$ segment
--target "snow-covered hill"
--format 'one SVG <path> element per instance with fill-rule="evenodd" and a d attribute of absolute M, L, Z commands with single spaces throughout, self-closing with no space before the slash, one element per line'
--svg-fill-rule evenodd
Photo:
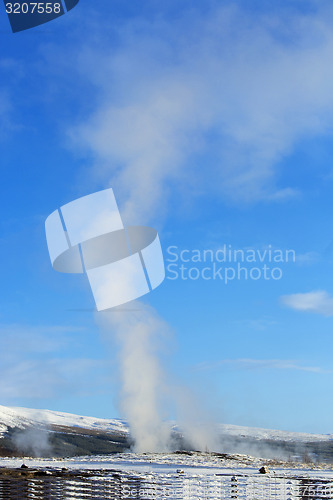
<path fill-rule="evenodd" d="M 60 427 L 71 427 L 83 429 L 96 430 L 106 432 L 128 434 L 128 429 L 127 425 L 124 421 L 117 419 L 102 419 L 98 418 L 81 416 L 73 414 L 46 410 L 39 410 L 17 407 L 6 407 L 0 405 L 0 434 L 4 434 L 9 428 L 14 428 L 23 429 L 40 424 L 49 427 L 53 426 Z"/>
<path fill-rule="evenodd" d="M 126 422 L 119 419 L 106 419 L 90 417 L 48 410 L 39 410 L 17 407 L 6 407 L 0 405 L 0 434 L 4 434 L 8 428 L 15 428 L 24 429 L 30 426 L 35 426 L 39 424 L 49 427 L 63 427 L 94 430 L 104 432 L 128 434 L 129 430 Z M 333 439 L 333 435 L 300 433 L 248 427 L 224 424 L 220 424 L 219 428 L 222 436 L 250 438 L 258 440 L 267 440 L 291 442 L 305 442 L 328 441 Z"/>
<path fill-rule="evenodd" d="M 266 429 L 251 427 L 246 427 L 234 425 L 221 424 L 220 427 L 222 435 L 251 438 L 261 440 L 272 440 L 290 442 L 303 442 L 326 441 L 333 439 L 333 434 L 315 434 L 283 431 L 279 430 Z"/>
<path fill-rule="evenodd" d="M 101 419 L 76 415 L 54 411 L 0 406 L 0 456 L 20 456 L 24 455 L 35 456 L 68 456 L 110 454 L 129 450 L 132 443 L 126 423 L 116 419 Z"/>

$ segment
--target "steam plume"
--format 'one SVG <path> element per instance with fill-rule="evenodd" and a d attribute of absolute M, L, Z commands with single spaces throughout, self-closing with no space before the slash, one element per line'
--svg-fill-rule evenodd
<path fill-rule="evenodd" d="M 166 376 L 161 363 L 162 340 L 168 330 L 167 326 L 157 315 L 153 309 L 136 301 L 133 306 L 138 309 L 119 308 L 115 311 L 98 313 L 98 321 L 103 323 L 103 332 L 112 332 L 119 345 L 119 366 L 121 381 L 120 401 L 121 409 L 129 424 L 132 436 L 135 442 L 135 451 L 142 452 L 154 452 L 165 451 L 170 448 L 170 426 L 166 421 L 166 406 L 165 401 L 167 394 Z"/>

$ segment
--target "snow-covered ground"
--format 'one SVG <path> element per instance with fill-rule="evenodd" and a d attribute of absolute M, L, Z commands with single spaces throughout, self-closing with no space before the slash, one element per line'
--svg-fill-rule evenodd
<path fill-rule="evenodd" d="M 20 467 L 23 462 L 30 467 L 65 467 L 70 469 L 83 470 L 118 470 L 144 473 L 175 474 L 180 469 L 189 474 L 216 474 L 222 471 L 221 463 L 209 459 L 203 460 L 192 457 L 181 457 L 177 455 L 157 454 L 142 455 L 131 453 L 122 454 L 109 456 L 81 457 L 58 459 L 36 459 L 27 457 L 19 459 L 13 458 L 0 458 L 0 466 L 5 467 Z M 241 470 L 242 468 L 223 467 L 223 471 L 233 473 L 237 470 Z M 257 468 L 251 468 L 251 471 L 256 472 Z"/>
<path fill-rule="evenodd" d="M 279 500 L 304 498 L 304 491 L 312 493 L 305 498 L 322 498 L 333 499 L 333 469 L 327 464 L 309 466 L 304 464 L 284 462 L 275 459 L 265 460 L 247 455 L 191 452 L 138 454 L 131 452 L 108 455 L 87 456 L 64 458 L 0 458 L 0 499 L 2 477 L 8 487 L 13 483 L 13 487 L 22 484 L 25 488 L 29 487 L 35 498 L 44 498 L 43 493 L 38 496 L 39 488 L 43 488 L 43 480 L 38 471 L 48 471 L 48 486 L 57 488 L 61 487 L 66 488 L 66 498 L 87 498 L 86 491 L 91 492 L 89 498 L 115 498 L 111 496 L 100 496 L 98 488 L 124 488 L 122 498 L 128 498 L 128 488 L 135 490 L 135 498 L 152 498 L 157 500 L 174 498 L 178 500 L 200 498 L 210 499 L 225 498 Z M 129 430 L 126 422 L 118 419 L 102 419 L 46 410 L 38 410 L 0 406 L 0 436 L 4 434 L 9 427 L 23 429 L 36 424 L 54 428 L 62 433 L 67 428 L 87 429 L 96 431 L 127 434 Z M 232 438 L 242 437 L 260 441 L 266 440 L 302 443 L 329 441 L 333 439 L 332 435 L 298 433 L 221 424 L 218 430 L 222 435 Z M 24 462 L 28 469 L 29 479 L 25 480 L 20 468 Z M 268 474 L 260 474 L 259 469 L 263 464 L 268 465 L 269 470 Z M 324 447 L 332 445 L 324 443 Z"/>
<path fill-rule="evenodd" d="M 218 474 L 259 475 L 259 469 L 265 461 L 245 455 L 239 455 L 237 459 L 223 460 L 213 455 L 195 453 L 191 455 L 169 454 L 137 454 L 128 452 L 114 455 L 104 455 L 54 459 L 44 458 L 0 458 L 0 467 L 19 468 L 23 463 L 31 468 L 60 468 L 65 467 L 72 470 L 116 470 L 136 472 L 140 473 L 175 474 L 180 472 L 190 475 L 214 475 Z M 289 474 L 295 476 L 310 475 L 314 477 L 325 477 L 333 479 L 333 469 L 325 470 L 313 467 L 292 468 L 278 466 L 268 469 L 272 475 Z"/>

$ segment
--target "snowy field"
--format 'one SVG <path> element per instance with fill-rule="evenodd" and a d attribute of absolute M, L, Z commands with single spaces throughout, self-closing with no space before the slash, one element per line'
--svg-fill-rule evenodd
<path fill-rule="evenodd" d="M 18 459 L 0 458 L 1 470 L 6 472 L 0 480 L 0 498 L 9 499 L 16 498 L 10 489 L 12 485 L 21 492 L 22 498 L 76 498 L 107 499 L 111 498 L 150 499 L 233 499 L 265 500 L 276 499 L 286 500 L 333 499 L 333 470 L 276 467 L 265 474 L 260 474 L 258 469 L 262 464 L 260 460 L 245 456 L 223 460 L 210 454 L 140 454 L 125 453 L 120 455 L 56 459 L 36 459 L 30 458 Z M 28 468 L 20 469 L 23 462 Z"/>
<path fill-rule="evenodd" d="M 258 475 L 259 468 L 272 461 L 265 460 L 245 455 L 234 455 L 229 458 L 221 459 L 219 455 L 208 453 L 157 453 L 137 454 L 129 452 L 112 455 L 62 458 L 0 458 L 0 467 L 19 468 L 23 463 L 31 468 L 61 468 L 65 467 L 71 470 L 116 470 L 142 473 L 171 474 L 181 473 L 207 475 L 225 474 L 250 475 Z M 274 461 L 277 465 L 273 468 L 269 466 L 270 474 L 308 475 L 312 477 L 333 479 L 333 468 L 314 467 L 310 468 L 305 465 L 297 464 L 284 464 Z"/>

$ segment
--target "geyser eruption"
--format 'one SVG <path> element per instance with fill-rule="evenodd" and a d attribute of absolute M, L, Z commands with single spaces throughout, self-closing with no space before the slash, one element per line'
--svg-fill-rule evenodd
<path fill-rule="evenodd" d="M 119 399 L 121 412 L 128 422 L 134 443 L 134 450 L 138 452 L 166 452 L 184 448 L 202 451 L 221 451 L 221 443 L 219 437 L 219 430 L 212 417 L 208 413 L 205 398 L 196 396 L 196 392 L 187 387 L 177 378 L 169 373 L 163 359 L 171 334 L 169 326 L 161 319 L 153 308 L 136 300 L 132 304 L 108 311 L 96 313 L 96 317 L 106 342 L 116 341 L 118 349 L 118 366 L 120 378 Z M 179 426 L 179 432 L 175 433 L 171 426 L 170 418 L 174 412 Z"/>
<path fill-rule="evenodd" d="M 114 195 L 113 190 L 109 188 L 77 199 L 60 207 L 48 217 L 45 224 L 47 241 L 52 267 L 58 271 L 68 273 L 85 273 L 89 281 L 97 309 L 97 321 L 103 324 L 103 332 L 115 337 L 119 346 L 119 366 L 122 386 L 120 394 L 122 413 L 128 420 L 136 451 L 154 452 L 171 450 L 172 444 L 170 424 L 165 421 L 171 416 L 164 410 L 171 407 L 169 395 L 172 391 L 176 404 L 180 386 L 167 391 L 166 376 L 162 367 L 161 341 L 167 330 L 166 324 L 161 320 L 153 309 L 134 300 L 150 292 L 162 283 L 165 277 L 165 272 L 162 252 L 157 232 L 152 228 L 144 226 L 124 226 Z M 189 443 L 193 443 L 197 449 L 207 447 L 208 438 L 199 439 L 199 427 L 192 422 L 188 427 L 184 424 L 184 432 Z M 183 408 L 185 399 L 181 397 L 180 413 L 193 415 L 193 409 Z M 125 304 L 129 303 L 135 308 L 130 310 Z M 196 427 L 194 433 L 189 430 Z"/>
<path fill-rule="evenodd" d="M 162 366 L 161 358 L 164 338 L 168 329 L 167 325 L 159 318 L 153 309 L 139 302 L 135 302 L 132 309 L 124 308 L 96 314 L 98 322 L 102 325 L 104 335 L 114 335 L 119 346 L 118 361 L 121 381 L 120 402 L 122 412 L 128 421 L 131 433 L 135 443 L 134 447 L 136 452 L 157 452 L 170 450 L 171 442 L 171 430 L 170 425 L 165 418 L 170 416 L 166 414 L 167 406 L 165 402 L 168 398 L 166 376 Z"/>

